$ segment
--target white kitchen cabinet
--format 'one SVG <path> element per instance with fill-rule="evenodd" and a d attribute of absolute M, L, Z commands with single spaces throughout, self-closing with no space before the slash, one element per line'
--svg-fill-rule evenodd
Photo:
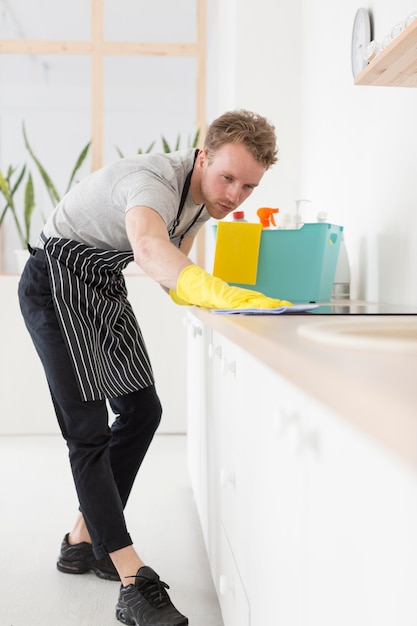
<path fill-rule="evenodd" d="M 304 626 L 302 595 L 305 584 L 305 527 L 306 521 L 305 502 L 306 475 L 301 446 L 301 430 L 302 408 L 299 397 L 293 388 L 243 351 L 239 350 L 236 356 L 237 381 L 240 419 L 236 426 L 235 443 L 237 463 L 236 476 L 235 528 L 230 530 L 234 537 L 230 539 L 247 593 L 250 600 L 251 624 L 269 623 Z"/>
<path fill-rule="evenodd" d="M 207 528 L 203 528 L 214 580 L 226 624 L 243 624 L 244 619 L 253 624 L 267 622 L 273 617 L 278 623 L 295 624 L 294 615 L 301 611 L 299 600 L 303 568 L 302 529 L 305 520 L 303 509 L 305 500 L 302 496 L 305 482 L 303 467 L 298 458 L 298 416 L 292 412 L 289 416 L 281 411 L 280 392 L 270 371 L 266 368 L 261 372 L 252 370 L 249 356 L 213 330 L 209 334 L 206 362 L 206 436 L 202 447 L 207 450 L 207 494 L 209 515 Z M 235 562 L 233 584 L 227 584 L 227 573 Z M 228 621 L 229 613 L 236 617 Z M 275 563 L 275 568 L 271 571 L 271 563 Z M 241 621 L 235 621 L 238 613 Z M 281 498 L 274 497 L 279 491 Z"/>
<path fill-rule="evenodd" d="M 196 501 L 197 508 L 203 530 L 204 537 L 207 536 L 208 521 L 207 504 L 207 450 L 205 443 L 207 437 L 206 426 L 206 387 L 205 383 L 207 354 L 207 329 L 203 324 L 193 317 L 189 315 L 184 318 L 187 335 L 187 412 L 188 466 Z"/>
<path fill-rule="evenodd" d="M 207 483 L 208 514 L 207 547 L 214 583 L 217 591 L 225 624 L 234 623 L 249 626 L 250 620 L 249 605 L 245 588 L 236 559 L 233 542 L 235 538 L 236 518 L 236 495 L 239 491 L 238 473 L 240 464 L 239 451 L 235 444 L 236 424 L 241 416 L 237 390 L 237 366 L 235 352 L 235 346 L 211 330 L 208 336 L 206 382 L 207 386 L 206 397 L 206 413 Z"/>
<path fill-rule="evenodd" d="M 417 541 L 415 535 L 417 520 L 417 482 L 415 472 L 398 457 L 344 420 L 313 403 L 307 417 L 318 435 L 316 454 L 307 458 L 307 520 L 306 557 L 307 577 L 305 626 L 336 623 L 340 626 L 348 626 L 353 623 L 365 626 L 388 626 L 395 623 L 410 626 L 417 624 L 417 611 L 413 600 L 417 578 Z"/>
<path fill-rule="evenodd" d="M 223 527 L 220 527 L 220 531 L 218 539 L 219 553 L 218 579 L 217 577 L 219 600 L 221 607 L 222 615 L 225 625 L 230 624 L 234 624 L 237 626 L 250 626 L 250 611 L 249 604 L 245 589 L 226 533 Z"/>
<path fill-rule="evenodd" d="M 194 357 L 191 376 L 195 378 L 197 362 L 203 363 L 201 396 L 205 409 L 189 413 L 190 432 L 199 433 L 189 443 L 191 456 L 197 457 L 196 449 L 201 451 L 199 470 L 199 481 L 193 481 L 200 510 L 206 511 L 202 525 L 213 576 L 226 626 L 263 626 L 270 623 L 279 626 L 391 626 L 394 622 L 406 626 L 416 626 L 417 616 L 414 600 L 417 583 L 417 541 L 414 530 L 417 524 L 417 481 L 414 469 L 393 452 L 351 423 L 342 418 L 218 332 L 198 323 L 205 342 L 199 342 L 200 355 Z M 190 425 L 202 416 L 204 428 Z"/>

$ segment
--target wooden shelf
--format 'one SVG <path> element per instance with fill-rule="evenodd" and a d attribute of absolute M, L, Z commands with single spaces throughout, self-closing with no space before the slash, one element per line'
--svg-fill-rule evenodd
<path fill-rule="evenodd" d="M 417 87 L 417 20 L 415 20 L 361 72 L 356 77 L 354 83 L 356 85 L 391 86 L 400 87 Z"/>

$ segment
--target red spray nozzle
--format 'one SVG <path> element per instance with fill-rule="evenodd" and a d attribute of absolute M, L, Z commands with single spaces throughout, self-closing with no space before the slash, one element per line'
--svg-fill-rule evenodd
<path fill-rule="evenodd" d="M 271 225 L 276 226 L 273 214 L 280 212 L 278 208 L 261 207 L 257 210 L 257 214 L 263 227 L 269 228 Z"/>

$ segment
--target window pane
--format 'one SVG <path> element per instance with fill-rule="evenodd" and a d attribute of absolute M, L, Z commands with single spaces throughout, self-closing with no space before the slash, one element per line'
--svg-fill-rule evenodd
<path fill-rule="evenodd" d="M 180 134 L 180 149 L 190 147 L 196 131 L 196 59 L 184 57 L 107 57 L 105 63 L 105 163 L 117 158 L 116 145 L 125 156 L 134 154 L 139 150 L 146 151 L 152 142 L 155 141 L 154 151 L 163 149 L 161 140 L 162 134 L 173 149 Z"/>
<path fill-rule="evenodd" d="M 54 205 L 50 199 L 36 166 L 25 148 L 22 127 L 23 121 L 31 147 L 52 180 L 60 196 L 64 194 L 73 168 L 82 149 L 90 139 L 90 65 L 88 57 L 56 56 L 0 55 L 0 168 L 5 176 L 10 164 L 19 170 L 26 163 L 32 174 L 34 183 L 36 210 L 33 222 L 31 244 L 35 243 L 37 235 L 43 224 L 43 216 L 47 216 L 52 210 Z M 3 224 L 3 271 L 15 271 L 14 249 L 21 247 L 10 214 Z M 17 209 L 21 219 L 23 212 L 23 184 L 15 198 Z M 88 157 L 77 177 L 85 176 L 90 170 L 90 161 Z M 4 199 L 0 199 L 0 211 L 4 205 Z"/>
<path fill-rule="evenodd" d="M 0 38 L 7 39 L 18 39 L 81 40 L 90 39 L 91 25 L 91 12 L 89 0 L 51 0 L 10 0 L 0 2 Z"/>
<path fill-rule="evenodd" d="M 196 41 L 196 21 L 197 17 L 196 0 L 152 0 L 152 3 L 147 0 L 104 0 L 104 24 L 105 39 L 115 41 L 158 42 L 174 42 L 191 43 Z"/>

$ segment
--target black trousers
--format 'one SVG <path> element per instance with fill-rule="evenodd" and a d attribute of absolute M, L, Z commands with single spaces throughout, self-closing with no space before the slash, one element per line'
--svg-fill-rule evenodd
<path fill-rule="evenodd" d="M 82 402 L 73 369 L 54 309 L 45 258 L 42 250 L 34 250 L 22 274 L 18 291 L 21 310 L 26 324 L 45 371 L 55 411 L 63 436 L 67 442 L 69 457 L 80 508 L 90 534 L 96 558 L 103 558 L 106 554 L 133 544 L 125 524 L 124 509 L 138 471 L 161 419 L 162 408 L 154 386 L 149 387 L 108 401 L 115 416 L 114 424 L 110 427 L 106 400 Z"/>

